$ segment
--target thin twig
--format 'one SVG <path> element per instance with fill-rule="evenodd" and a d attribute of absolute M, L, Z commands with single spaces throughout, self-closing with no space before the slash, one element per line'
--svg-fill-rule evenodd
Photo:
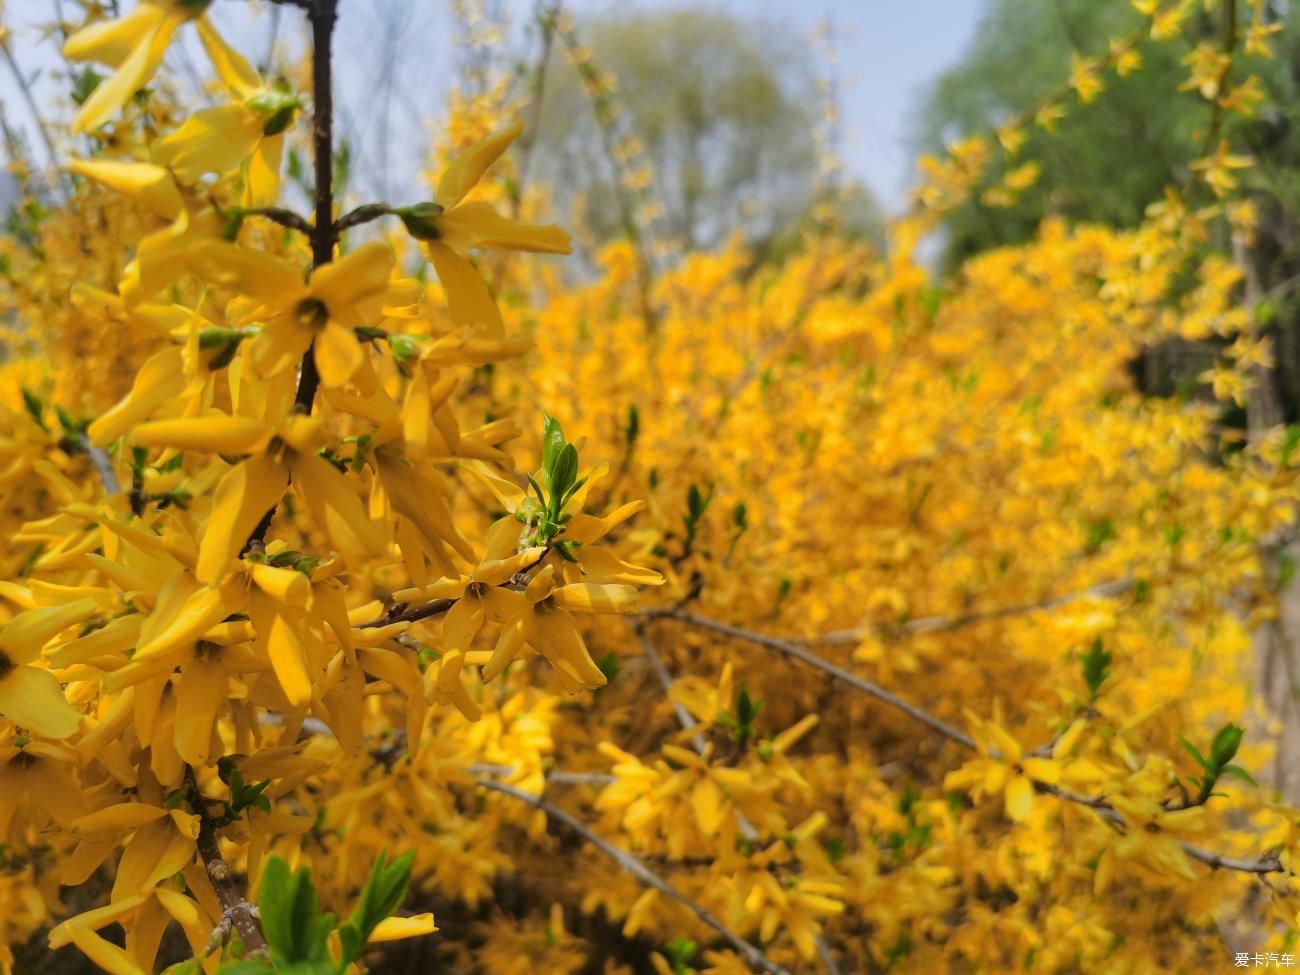
<path fill-rule="evenodd" d="M 392 209 L 387 203 L 372 203 L 361 205 L 353 209 L 339 219 L 334 227 L 338 233 L 356 226 L 379 218 L 392 213 Z"/>
<path fill-rule="evenodd" d="M 566 811 L 548 802 L 544 798 L 491 779 L 480 779 L 478 783 L 483 788 L 509 796 L 545 813 L 549 819 L 560 822 L 607 856 L 642 883 L 684 907 L 701 922 L 716 932 L 744 957 L 750 966 L 773 975 L 791 975 L 788 971 L 770 960 L 760 949 L 734 932 L 706 908 L 679 891 L 645 866 L 639 859 L 596 834 L 582 822 Z"/>
<path fill-rule="evenodd" d="M 636 632 L 642 647 L 643 654 L 660 682 L 681 726 L 686 730 L 692 732 L 692 745 L 698 753 L 703 754 L 707 743 L 696 729 L 698 724 L 693 716 L 682 704 L 672 699 L 671 694 L 673 679 L 663 662 L 654 645 L 642 628 L 638 628 Z"/>
<path fill-rule="evenodd" d="M 207 811 L 192 768 L 186 767 L 186 777 L 195 797 L 195 811 L 200 819 L 200 828 L 197 840 L 197 849 L 205 872 L 223 909 L 222 919 L 218 923 L 219 927 L 228 917 L 229 923 L 240 936 L 249 954 L 265 954 L 268 947 L 258 924 L 256 908 L 246 900 L 234 877 L 233 871 L 221 855 L 217 835 L 217 824 Z"/>
<path fill-rule="evenodd" d="M 978 744 L 969 736 L 920 708 L 906 702 L 880 687 L 816 656 L 804 648 L 793 643 L 678 610 L 650 611 L 647 616 L 665 619 L 674 619 L 779 651 L 833 676 L 851 686 L 894 707 L 951 739 L 973 750 L 979 750 Z M 1280 858 L 1274 855 L 1251 860 L 1225 856 L 1187 843 L 1179 843 L 1187 855 L 1213 868 L 1232 869 L 1247 873 L 1264 874 L 1285 871 Z M 1033 780 L 1038 791 L 1093 810 L 1109 822 L 1124 825 L 1124 819 L 1105 798 L 1074 793 L 1049 783 Z M 999 756 L 994 752 L 987 752 L 995 761 Z"/>
<path fill-rule="evenodd" d="M 331 263 L 338 236 L 333 214 L 332 39 L 337 16 L 337 0 L 278 0 L 292 3 L 308 11 L 313 41 L 313 137 L 315 182 L 314 223 L 310 230 L 313 269 Z M 305 414 L 311 414 L 320 378 L 315 359 L 314 340 L 302 358 L 294 408 Z M 264 543 L 278 505 L 274 505 L 264 514 L 243 546 L 241 555 Z"/>
<path fill-rule="evenodd" d="M 286 208 L 277 207 L 247 209 L 239 211 L 244 216 L 262 216 L 278 224 L 307 236 L 314 235 L 314 227 L 302 216 Z"/>
<path fill-rule="evenodd" d="M 729 624 L 674 609 L 658 611 L 651 610 L 645 614 L 648 618 L 675 619 L 703 629 L 708 629 L 777 650 L 823 672 L 828 674 L 892 707 L 965 747 L 975 749 L 977 743 L 966 733 L 879 686 L 810 652 L 805 648 L 794 643 L 736 627 Z"/>
<path fill-rule="evenodd" d="M 91 443 L 83 432 L 78 437 L 78 445 L 86 452 L 100 479 L 106 494 L 112 495 L 120 492 L 120 485 L 111 461 L 104 449 Z"/>
<path fill-rule="evenodd" d="M 57 154 L 52 139 L 46 126 L 41 112 L 32 93 L 30 85 L 17 62 L 7 39 L 0 39 L 0 51 L 16 82 L 46 150 L 47 157 L 46 168 L 53 168 L 57 162 Z"/>
<path fill-rule="evenodd" d="M 942 616 L 919 618 L 894 625 L 884 624 L 876 628 L 882 631 L 912 634 L 951 631 L 982 621 L 1024 614 L 1054 607 L 1089 598 L 1104 598 L 1121 594 L 1134 586 L 1132 580 L 1116 580 L 1076 592 L 1050 597 L 1034 602 L 976 611 L 956 616 Z M 871 628 L 854 628 L 826 633 L 808 641 L 817 645 L 832 645 L 857 643 L 870 634 Z"/>
<path fill-rule="evenodd" d="M 698 723 L 690 711 L 671 697 L 673 679 L 657 650 L 642 628 L 637 628 L 637 635 L 641 643 L 644 655 L 655 672 L 674 710 L 679 722 L 685 730 L 692 733 L 692 744 L 696 752 L 703 756 L 707 747 L 703 736 L 697 731 Z M 819 932 L 814 937 L 816 947 L 829 975 L 841 975 L 841 970 L 830 946 L 823 934 Z M 742 836 L 751 843 L 758 839 L 758 832 L 750 820 L 737 808 L 735 816 L 738 829 Z"/>

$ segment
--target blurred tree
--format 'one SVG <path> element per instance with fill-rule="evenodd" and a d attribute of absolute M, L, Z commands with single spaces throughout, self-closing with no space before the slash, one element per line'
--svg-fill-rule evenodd
<path fill-rule="evenodd" d="M 1186 185 L 1189 164 L 1203 153 L 1214 123 L 1209 105 L 1192 91 L 1179 101 L 1160 96 L 1180 86 L 1188 75 L 1186 45 L 1143 45 L 1143 67 L 1125 79 L 1107 75 L 1105 89 L 1088 105 L 1075 104 L 1051 134 L 1033 126 L 1013 165 L 1032 160 L 1041 163 L 1041 180 L 1009 207 L 987 206 L 977 194 L 946 218 L 943 266 L 952 270 L 973 253 L 1029 239 L 1047 214 L 1123 227 L 1136 226 L 1148 205 L 1162 197 L 1166 187 Z M 1110 40 L 1124 35 L 1142 23 L 1130 0 L 992 0 L 967 55 L 933 84 L 920 111 L 912 140 L 917 152 L 933 152 L 964 135 L 989 134 L 1002 122 L 1035 104 L 1041 93 L 1063 83 L 1072 55 L 1095 56 L 1104 53 Z M 1242 136 L 1259 162 L 1248 177 L 1260 215 L 1257 240 L 1237 255 L 1248 282 L 1242 299 L 1257 305 L 1262 328 L 1273 337 L 1277 360 L 1265 398 L 1277 404 L 1289 422 L 1300 420 L 1300 44 L 1299 15 L 1290 3 L 1269 2 L 1271 18 L 1285 25 L 1274 59 L 1237 67 L 1237 78 L 1253 73 L 1262 80 L 1264 97 Z M 1174 343 L 1134 365 L 1145 390 L 1169 395 L 1190 387 L 1219 350 L 1214 343 Z M 1189 42 L 1218 37 L 1223 29 L 1223 6 L 1213 12 L 1198 11 L 1186 34 Z M 1003 169 L 993 166 L 989 180 L 999 179 Z M 1240 3 L 1236 8 L 1243 22 L 1248 13 Z M 1225 420 L 1245 423 L 1244 416 Z"/>
<path fill-rule="evenodd" d="M 595 53 L 600 68 L 613 76 L 617 106 L 649 165 L 650 193 L 662 214 L 656 233 L 692 248 L 715 247 L 737 230 L 766 254 L 780 254 L 780 239 L 803 221 L 812 201 L 817 163 L 814 138 L 822 96 L 818 91 L 810 42 L 765 21 L 690 7 L 619 14 L 579 21 L 576 32 Z M 558 192 L 561 207 L 578 205 L 596 242 L 611 240 L 624 232 L 614 204 L 615 181 L 589 100 L 573 67 L 557 58 L 547 85 L 537 149 L 538 175 Z M 857 189 L 856 220 L 874 231 L 880 224 L 868 192 Z M 565 196 L 565 187 L 584 186 L 584 197 Z"/>
<path fill-rule="evenodd" d="M 1128 227 L 1138 224 L 1148 203 L 1160 197 L 1165 186 L 1179 182 L 1195 154 L 1193 132 L 1207 123 L 1208 110 L 1192 96 L 1174 104 L 1167 96 L 1188 73 L 1179 62 L 1184 51 L 1173 45 L 1148 45 L 1141 70 L 1123 79 L 1107 77 L 1108 86 L 1089 106 L 1074 106 L 1052 134 L 1034 126 L 1015 161 L 1038 160 L 1044 171 L 1037 187 L 1008 208 L 986 206 L 976 197 L 947 220 L 946 267 L 956 267 L 963 257 L 992 247 L 1027 240 L 1047 214 Z M 1109 39 L 1127 34 L 1144 20 L 1127 0 L 992 0 L 966 57 L 934 82 L 919 113 L 913 140 L 916 150 L 933 153 L 960 136 L 988 133 L 1062 82 L 1073 54 L 1103 54 Z"/>

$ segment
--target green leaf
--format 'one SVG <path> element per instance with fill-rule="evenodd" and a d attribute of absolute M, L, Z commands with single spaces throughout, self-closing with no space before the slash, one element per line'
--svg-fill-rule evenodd
<path fill-rule="evenodd" d="M 739 532 L 743 532 L 747 530 L 747 508 L 744 502 L 740 502 L 735 507 L 733 511 L 733 522 Z"/>
<path fill-rule="evenodd" d="M 570 488 L 562 499 L 560 507 L 563 508 L 588 481 L 588 477 L 584 476 L 576 481 Z"/>
<path fill-rule="evenodd" d="M 276 975 L 277 969 L 267 962 L 261 959 L 246 959 L 222 966 L 218 970 L 217 975 Z M 183 968 L 178 971 L 188 971 Z M 169 973 L 173 969 L 168 969 Z"/>
<path fill-rule="evenodd" d="M 692 484 L 689 488 L 688 493 L 688 509 L 689 517 L 692 522 L 697 521 L 702 515 L 708 503 L 696 485 Z"/>
<path fill-rule="evenodd" d="M 103 80 L 104 76 L 90 68 L 86 68 L 76 77 L 72 93 L 73 100 L 79 107 L 87 100 Z"/>
<path fill-rule="evenodd" d="M 597 666 L 608 681 L 612 682 L 619 672 L 621 667 L 621 659 L 617 653 L 611 652 L 597 662 Z"/>
<path fill-rule="evenodd" d="M 387 851 L 381 851 L 365 887 L 354 910 L 347 923 L 356 929 L 363 945 L 378 924 L 392 914 L 404 899 L 410 878 L 414 853 L 410 850 L 391 863 L 387 862 Z M 348 960 L 354 962 L 359 955 Z"/>
<path fill-rule="evenodd" d="M 746 687 L 742 686 L 738 691 L 736 704 L 737 718 L 741 726 L 751 725 L 757 714 L 758 706 L 749 695 Z"/>
<path fill-rule="evenodd" d="M 345 965 L 359 960 L 364 950 L 366 940 L 354 923 L 349 920 L 338 928 L 338 933 L 340 944 L 341 956 Z"/>
<path fill-rule="evenodd" d="M 1088 653 L 1080 655 L 1085 682 L 1088 688 L 1090 697 L 1089 702 L 1094 703 L 1099 696 L 1101 688 L 1110 675 L 1110 667 L 1112 660 L 1112 655 L 1103 649 L 1101 638 L 1097 637 L 1094 641 Z"/>
<path fill-rule="evenodd" d="M 404 362 L 417 358 L 420 352 L 420 344 L 417 339 L 409 335 L 394 333 L 388 335 L 388 343 L 395 357 L 400 361 Z"/>
<path fill-rule="evenodd" d="M 41 400 L 36 394 L 26 387 L 22 387 L 21 393 L 25 409 L 30 414 L 41 429 L 48 432 L 48 428 L 43 417 L 43 405 Z"/>
<path fill-rule="evenodd" d="M 1185 749 L 1198 764 L 1204 769 L 1209 770 L 1210 764 L 1200 753 L 1198 749 L 1185 737 L 1180 735 L 1179 740 Z"/>
<path fill-rule="evenodd" d="M 1234 764 L 1224 766 L 1221 770 L 1222 774 L 1228 775 L 1238 779 L 1258 789 L 1258 784 L 1246 770 L 1239 766 Z"/>
<path fill-rule="evenodd" d="M 634 404 L 629 406 L 628 412 L 627 425 L 625 429 L 626 444 L 629 449 L 634 445 L 638 437 L 640 425 L 639 420 L 639 412 L 637 406 Z"/>
<path fill-rule="evenodd" d="M 1211 757 L 1216 768 L 1223 768 L 1233 759 L 1240 745 L 1244 732 L 1242 728 L 1230 723 L 1221 728 L 1215 735 L 1211 745 Z"/>
<path fill-rule="evenodd" d="M 437 241 L 441 234 L 435 219 L 444 211 L 442 207 L 432 202 L 424 202 L 391 211 L 400 218 L 409 233 L 418 240 L 427 241 Z"/>
<path fill-rule="evenodd" d="M 273 856 L 268 859 L 262 874 L 259 898 L 260 919 L 263 932 L 268 944 L 276 955 L 285 959 L 293 959 L 296 947 L 296 939 L 293 924 L 293 906 L 296 899 L 298 878 L 291 873 L 287 862 L 278 856 Z"/>
<path fill-rule="evenodd" d="M 555 507 L 551 513 L 558 514 L 558 506 L 567 493 L 573 486 L 577 477 L 579 464 L 577 451 L 573 444 L 566 443 L 555 460 L 550 476 L 550 487 L 552 502 Z"/>
<path fill-rule="evenodd" d="M 542 468 L 544 478 L 549 482 L 554 465 L 566 443 L 562 428 L 558 420 L 548 414 L 544 414 L 543 423 Z"/>
<path fill-rule="evenodd" d="M 678 936 L 666 945 L 665 949 L 674 967 L 679 970 L 692 960 L 698 950 L 698 945 L 692 940 L 683 936 Z"/>

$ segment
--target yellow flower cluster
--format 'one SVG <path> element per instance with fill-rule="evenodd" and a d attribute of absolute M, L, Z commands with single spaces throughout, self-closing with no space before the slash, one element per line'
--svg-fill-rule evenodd
<path fill-rule="evenodd" d="M 1046 222 L 1033 243 L 980 255 L 940 282 L 914 256 L 928 217 L 979 188 L 991 143 L 974 141 L 930 168 L 929 213 L 897 225 L 884 256 L 818 231 L 781 265 L 756 267 L 742 248 L 674 255 L 658 277 L 633 239 L 598 253 L 598 276 L 578 284 L 533 261 L 477 265 L 481 250 L 566 253 L 564 231 L 521 221 L 546 195 L 513 183 L 508 148 L 522 133 L 489 77 L 480 96 L 460 96 L 427 201 L 336 212 L 327 183 L 310 220 L 278 205 L 281 158 L 291 146 L 330 151 L 299 117 L 322 104 L 260 77 L 208 24 L 204 1 L 143 0 L 118 21 L 95 21 L 70 37 L 66 54 L 112 67 L 74 123 L 91 138 L 69 200 L 0 247 L 13 358 L 0 373 L 0 714 L 0 972 L 27 972 L 42 946 L 73 946 L 109 973 L 254 971 L 381 971 L 412 951 L 420 970 L 689 973 L 907 971 L 1148 972 L 1226 963 L 1225 919 L 1249 915 L 1259 950 L 1286 950 L 1297 924 L 1300 815 L 1248 781 L 1266 756 L 1249 687 L 1252 627 L 1276 613 L 1274 585 L 1297 520 L 1296 441 L 1279 429 L 1225 437 L 1215 399 L 1246 398 L 1270 351 L 1238 300 L 1239 270 L 1203 247 L 1217 221 L 1250 224 L 1232 195 L 1230 144 L 1200 168 L 1226 200 L 1197 210 L 1174 194 L 1130 232 Z M 1209 393 L 1183 400 L 1143 398 L 1128 377 L 1147 347 L 1171 338 L 1225 340 Z M 184 115 L 161 94 L 137 96 L 184 25 L 195 26 L 229 103 Z M 286 863 L 313 869 L 311 898 L 360 920 L 317 932 L 314 908 L 286 932 L 271 908 L 292 884 Z M 1107 73 L 1138 70 L 1137 39 L 1120 39 L 1102 61 L 1075 61 L 1066 91 L 1094 98 Z M 371 911 L 387 850 L 410 855 L 407 905 Z M 1149 4 L 1142 39 L 1175 33 L 1195 3 Z M 1221 56 L 1188 58 L 1200 96 L 1227 94 Z M 588 51 L 572 47 L 597 97 L 615 109 Z M 1037 172 L 1010 170 L 1004 190 L 1025 191 Z"/>

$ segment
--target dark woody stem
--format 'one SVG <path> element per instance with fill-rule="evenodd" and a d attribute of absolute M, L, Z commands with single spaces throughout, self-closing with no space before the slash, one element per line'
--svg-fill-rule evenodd
<path fill-rule="evenodd" d="M 313 38 L 313 133 L 315 176 L 315 218 L 311 236 L 313 268 L 328 264 L 333 258 L 338 235 L 333 216 L 332 59 L 332 36 L 337 17 L 337 0 L 315 0 L 308 9 Z M 313 344 L 303 359 L 295 404 L 304 414 L 311 412 L 319 382 Z"/>
<path fill-rule="evenodd" d="M 299 5 L 307 9 L 313 37 L 313 129 L 315 188 L 315 216 L 310 232 L 313 268 L 321 267 L 332 260 L 339 232 L 333 220 L 332 47 L 333 30 L 337 19 L 337 0 L 303 0 Z M 315 359 L 313 342 L 302 360 L 294 407 L 304 414 L 311 414 L 320 378 Z M 244 545 L 241 555 L 264 543 L 276 510 L 273 506 L 265 513 Z"/>
<path fill-rule="evenodd" d="M 218 823 L 207 811 L 192 768 L 186 767 L 186 783 L 192 791 L 194 808 L 200 819 L 200 829 L 196 845 L 202 867 L 209 880 L 222 908 L 222 922 L 228 922 L 227 932 L 231 927 L 238 933 L 249 955 L 263 955 L 269 949 L 259 925 L 256 909 L 248 902 L 229 865 L 221 855 L 217 835 Z"/>

